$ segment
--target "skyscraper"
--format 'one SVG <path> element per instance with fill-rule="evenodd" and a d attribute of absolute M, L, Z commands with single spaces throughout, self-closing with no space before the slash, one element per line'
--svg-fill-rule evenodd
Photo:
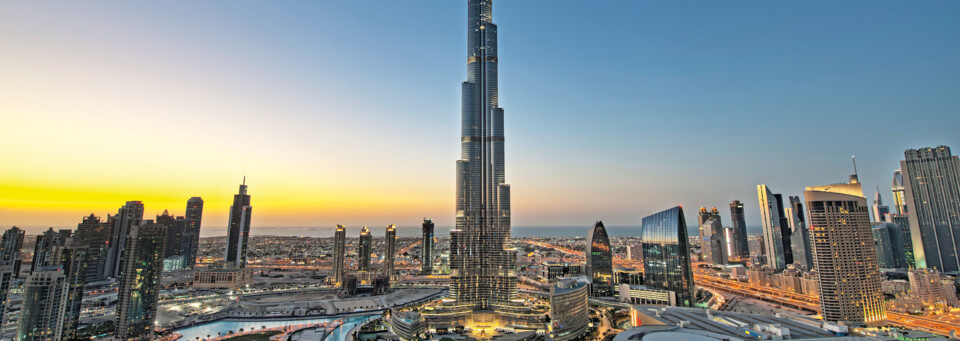
<path fill-rule="evenodd" d="M 110 222 L 101 222 L 100 218 L 92 213 L 82 218 L 82 222 L 78 224 L 75 235 L 88 249 L 85 282 L 94 282 L 106 280 L 107 266 L 107 257 L 109 249 L 110 229 Z"/>
<path fill-rule="evenodd" d="M 105 276 L 112 277 L 118 277 L 122 266 L 122 258 L 125 251 L 127 238 L 131 227 L 139 225 L 143 221 L 144 206 L 141 201 L 127 201 L 124 206 L 119 209 L 118 214 L 107 219 L 111 224 L 111 236 L 109 242 L 110 249 L 107 256 L 108 270 Z"/>
<path fill-rule="evenodd" d="M 790 233 L 786 218 L 784 216 L 782 195 L 772 193 L 766 185 L 761 184 L 757 186 L 760 205 L 761 217 L 763 232 L 764 247 L 766 254 L 767 266 L 776 270 L 782 270 L 786 268 L 786 265 L 793 263 L 792 254 L 792 250 L 790 250 Z"/>
<path fill-rule="evenodd" d="M 790 243 L 794 262 L 802 265 L 808 270 L 813 269 L 814 265 L 809 233 L 805 221 L 804 216 L 803 205 L 799 197 L 795 196 L 789 196 L 789 205 L 785 209 L 785 214 L 790 231 Z"/>
<path fill-rule="evenodd" d="M 185 222 L 184 217 L 175 217 L 168 212 L 168 210 L 164 210 L 161 215 L 156 216 L 155 223 L 166 226 L 167 232 L 166 249 L 164 253 L 164 258 L 176 257 L 181 255 L 181 247 L 184 234 Z"/>
<path fill-rule="evenodd" d="M 424 218 L 422 225 L 422 229 L 421 258 L 421 273 L 426 274 L 431 274 L 433 269 L 434 251 L 434 224 L 430 218 Z"/>
<path fill-rule="evenodd" d="M 704 262 L 716 265 L 722 265 L 727 263 L 726 242 L 720 215 L 716 207 L 709 211 L 705 208 L 701 207 L 698 214 L 699 228 L 699 234 L 701 250 L 701 254 Z"/>
<path fill-rule="evenodd" d="M 14 277 L 20 272 L 21 258 L 21 252 L 23 241 L 24 241 L 25 231 L 15 226 L 14 226 L 4 232 L 2 238 L 0 241 L 0 266 L 5 265 L 11 265 L 14 273 Z"/>
<path fill-rule="evenodd" d="M 333 252 L 334 262 L 333 267 L 335 283 L 342 283 L 345 272 L 344 266 L 345 262 L 345 247 L 346 231 L 344 226 L 338 224 L 335 231 L 334 240 L 334 248 Z"/>
<path fill-rule="evenodd" d="M 851 183 L 847 184 L 807 187 L 804 193 L 808 210 L 808 219 L 813 236 L 814 257 L 818 271 L 821 306 L 824 321 L 835 322 L 844 322 L 854 326 L 871 326 L 882 325 L 886 318 L 881 282 L 873 240 L 868 206 L 859 183 L 853 177 Z"/>
<path fill-rule="evenodd" d="M 234 195 L 234 200 L 229 212 L 227 244 L 225 261 L 238 268 L 242 268 L 246 266 L 247 248 L 251 222 L 252 207 L 250 203 L 251 196 L 247 194 L 247 187 L 244 176 L 244 182 L 240 185 L 238 194 Z"/>
<path fill-rule="evenodd" d="M 901 240 L 907 268 L 916 268 L 916 265 L 914 257 L 912 237 L 910 227 L 908 214 L 891 213 L 888 217 L 889 218 L 889 222 L 897 225 L 901 235 L 899 240 Z"/>
<path fill-rule="evenodd" d="M 86 259 L 88 248 L 77 240 L 69 238 L 60 245 L 54 245 L 50 251 L 47 263 L 39 266 L 28 276 L 24 286 L 23 305 L 16 340 L 76 340 L 86 273 Z"/>
<path fill-rule="evenodd" d="M 658 289 L 666 290 L 675 292 L 678 305 L 690 307 L 695 303 L 694 286 L 692 272 L 689 259 L 689 251 L 686 224 L 682 208 L 678 206 L 652 215 L 642 219 L 641 228 L 641 234 L 644 263 L 644 285 Z"/>
<path fill-rule="evenodd" d="M 902 172 L 901 169 L 897 169 L 894 173 L 893 179 L 891 185 L 892 192 L 894 201 L 894 207 L 895 213 L 900 214 L 908 214 L 907 203 L 905 197 L 905 191 Z"/>
<path fill-rule="evenodd" d="M 153 340 L 153 331 L 158 305 L 166 237 L 166 227 L 160 224 L 148 223 L 130 229 L 127 239 L 127 254 L 124 259 L 119 285 L 117 316 L 115 337 L 124 340 Z"/>
<path fill-rule="evenodd" d="M 363 226 L 360 233 L 358 245 L 358 271 L 370 271 L 372 236 L 369 230 L 366 226 Z"/>
<path fill-rule="evenodd" d="M 184 257 L 184 266 L 191 268 L 195 265 L 199 247 L 199 242 L 203 208 L 204 202 L 201 197 L 192 197 L 187 201 L 185 213 L 185 226 L 183 240 L 182 253 Z"/>
<path fill-rule="evenodd" d="M 743 203 L 738 200 L 733 200 L 729 206 L 730 207 L 733 233 L 736 238 L 736 242 L 737 250 L 734 254 L 739 256 L 741 261 L 745 261 L 749 259 L 750 255 L 748 238 L 746 228 Z"/>
<path fill-rule="evenodd" d="M 62 246 L 66 238 L 70 236 L 70 230 L 55 231 L 53 228 L 49 228 L 48 230 L 37 236 L 35 246 L 33 259 L 31 265 L 31 272 L 37 271 L 42 267 L 50 265 L 53 261 L 51 257 L 54 246 Z"/>
<path fill-rule="evenodd" d="M 62 318 L 63 324 L 61 329 L 64 340 L 74 340 L 79 338 L 77 334 L 82 304 L 83 294 L 86 278 L 89 253 L 89 248 L 78 239 L 68 238 L 62 246 L 54 247 L 54 258 L 59 264 L 59 269 L 64 273 L 65 279 L 64 301 Z"/>
<path fill-rule="evenodd" d="M 612 263 L 613 259 L 611 246 L 609 238 L 602 221 L 597 221 L 588 231 L 586 243 L 586 274 L 590 282 L 590 286 L 591 296 L 603 297 L 606 296 L 613 296 L 613 265 Z"/>
<path fill-rule="evenodd" d="M 873 222 L 885 222 L 889 213 L 890 215 L 890 207 L 883 205 L 880 192 L 879 185 L 875 194 L 872 208 Z"/>
<path fill-rule="evenodd" d="M 872 230 L 878 261 L 878 266 L 882 268 L 907 268 L 907 264 L 904 250 L 902 236 L 899 226 L 893 223 L 872 223 Z"/>
<path fill-rule="evenodd" d="M 396 225 L 389 225 L 386 229 L 385 234 L 383 262 L 383 267 L 384 275 L 389 279 L 393 277 L 394 273 L 394 265 L 396 241 Z"/>
<path fill-rule="evenodd" d="M 900 162 L 906 203 L 909 208 L 909 226 L 911 233 L 915 263 L 918 268 L 934 268 L 944 273 L 960 271 L 960 259 L 958 253 L 960 246 L 960 236 L 955 236 L 955 231 L 960 230 L 960 161 L 957 156 L 952 156 L 949 147 L 939 146 L 935 148 L 910 149 L 905 151 L 905 160 Z"/>

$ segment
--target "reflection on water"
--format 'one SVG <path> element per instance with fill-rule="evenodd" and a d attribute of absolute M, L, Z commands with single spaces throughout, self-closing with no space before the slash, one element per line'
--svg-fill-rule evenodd
<path fill-rule="evenodd" d="M 261 320 L 227 321 L 223 320 L 199 325 L 175 331 L 182 335 L 181 341 L 202 340 L 209 337 L 218 337 L 218 332 L 225 336 L 229 331 L 238 332 L 241 328 L 246 331 L 251 329 L 272 328 L 294 325 L 330 322 L 339 318 L 316 318 L 314 319 L 284 320 Z M 351 328 L 369 319 L 379 315 L 368 315 L 348 322 L 341 327 L 333 331 L 326 341 L 343 341 Z"/>

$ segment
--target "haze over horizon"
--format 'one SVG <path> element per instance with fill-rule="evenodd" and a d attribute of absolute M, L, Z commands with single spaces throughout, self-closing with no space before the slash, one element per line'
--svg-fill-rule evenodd
<path fill-rule="evenodd" d="M 144 200 L 148 219 L 166 209 L 182 216 L 187 198 L 201 195 L 205 201 L 204 227 L 222 227 L 241 178 L 246 175 L 253 206 L 253 231 L 268 226 L 415 225 L 426 215 L 442 226 L 453 225 L 455 160 L 459 158 L 460 84 L 464 79 L 464 2 L 437 1 L 297 3 L 281 6 L 241 0 L 228 9 L 205 3 L 129 3 L 13 2 L 0 5 L 7 18 L 0 22 L 0 109 L 4 124 L 0 126 L 0 151 L 0 225 L 75 227 L 83 215 L 112 215 L 127 200 Z M 871 201 L 877 184 L 889 204 L 891 176 L 906 149 L 947 145 L 960 154 L 960 65 L 959 2 L 833 4 L 831 12 L 808 2 L 715 3 L 654 3 L 621 0 L 600 3 L 500 1 L 493 6 L 500 32 L 500 105 L 505 109 L 507 182 L 511 185 L 514 226 L 585 226 L 600 218 L 609 226 L 639 225 L 641 217 L 682 204 L 689 225 L 700 206 L 716 206 L 729 226 L 729 201 L 738 199 L 745 203 L 748 226 L 760 225 L 755 185 L 763 183 L 779 194 L 802 195 L 803 187 L 843 182 L 852 171 L 850 156 L 855 155 L 865 194 Z"/>

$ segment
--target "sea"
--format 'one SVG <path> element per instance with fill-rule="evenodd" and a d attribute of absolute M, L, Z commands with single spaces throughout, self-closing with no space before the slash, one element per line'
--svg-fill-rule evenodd
<path fill-rule="evenodd" d="M 585 237 L 591 226 L 513 226 L 510 233 L 514 237 Z M 335 227 L 331 226 L 301 227 L 259 227 L 255 226 L 251 228 L 251 236 L 293 236 L 327 238 L 333 236 Z M 604 226 L 611 237 L 638 237 L 640 233 L 640 226 Z M 421 226 L 397 226 L 397 237 L 416 237 L 421 236 Z M 226 227 L 208 227 L 204 226 L 201 230 L 201 237 L 226 236 Z M 435 226 L 435 236 L 442 237 L 449 236 L 450 226 Z M 384 234 L 386 226 L 368 226 L 374 236 Z M 359 233 L 360 226 L 347 226 L 348 237 Z M 748 234 L 760 234 L 760 226 L 747 226 Z M 692 236 L 699 234 L 697 226 L 688 227 L 688 234 Z"/>

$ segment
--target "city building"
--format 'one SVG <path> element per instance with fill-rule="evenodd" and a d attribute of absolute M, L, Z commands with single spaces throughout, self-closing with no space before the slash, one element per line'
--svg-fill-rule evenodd
<path fill-rule="evenodd" d="M 87 256 L 88 248 L 79 241 L 69 238 L 50 250 L 45 264 L 37 267 L 27 278 L 24 285 L 23 303 L 17 333 L 17 340 L 73 340 L 78 338 L 77 332 L 78 328 L 86 274 Z"/>
<path fill-rule="evenodd" d="M 683 306 L 692 306 L 695 302 L 693 277 L 689 257 L 689 251 L 686 224 L 683 214 L 682 207 L 679 206 L 642 218 L 641 233 L 644 263 L 644 283 L 647 287 L 676 292 L 677 296 L 677 304 Z"/>
<path fill-rule="evenodd" d="M 56 246 L 62 246 L 66 239 L 72 236 L 72 230 L 64 230 L 56 231 L 50 228 L 48 230 L 37 236 L 35 246 L 30 272 L 37 271 L 41 268 L 55 263 L 56 261 L 52 258 L 53 248 Z"/>
<path fill-rule="evenodd" d="M 127 201 L 118 211 L 117 215 L 108 218 L 108 222 L 111 224 L 110 231 L 110 238 L 108 242 L 109 248 L 107 256 L 107 267 L 105 272 L 105 276 L 110 277 L 119 277 L 120 272 L 122 265 L 122 257 L 126 248 L 126 244 L 130 229 L 134 226 L 140 225 L 143 220 L 144 206 L 141 201 Z"/>
<path fill-rule="evenodd" d="M 370 271 L 371 254 L 372 242 L 372 236 L 369 230 L 366 226 L 363 226 L 361 230 L 359 238 L 358 253 L 358 271 Z"/>
<path fill-rule="evenodd" d="M 917 268 L 933 268 L 945 273 L 960 272 L 960 238 L 954 238 L 954 231 L 960 229 L 960 168 L 960 159 L 952 155 L 949 146 L 939 146 L 934 148 L 909 149 L 904 152 L 905 159 L 900 162 L 906 203 L 910 211 L 908 215 L 915 263 Z"/>
<path fill-rule="evenodd" d="M 197 289 L 224 289 L 235 290 L 246 286 L 253 283 L 253 269 L 245 268 L 225 267 L 227 268 L 199 270 L 195 272 L 191 287 Z"/>
<path fill-rule="evenodd" d="M 154 336 L 154 329 L 161 285 L 161 275 L 163 263 L 163 256 L 166 249 L 166 227 L 160 224 L 146 223 L 131 228 L 126 239 L 127 248 L 119 283 L 117 314 L 115 337 L 124 340 L 152 340 Z"/>
<path fill-rule="evenodd" d="M 913 246 L 908 214 L 892 213 L 887 216 L 889 222 L 897 225 L 901 234 L 900 239 L 902 243 L 903 250 L 906 264 L 908 268 L 916 268 L 914 257 Z"/>
<path fill-rule="evenodd" d="M 625 269 L 619 268 L 614 270 L 614 284 L 617 285 L 621 284 L 642 285 L 643 283 L 643 271 L 632 269 Z"/>
<path fill-rule="evenodd" d="M 244 176 L 244 180 L 239 189 L 239 193 L 235 195 L 229 214 L 227 242 L 225 260 L 236 267 L 241 268 L 246 266 L 248 242 L 250 230 L 252 213 L 251 196 L 247 194 L 247 187 Z"/>
<path fill-rule="evenodd" d="M 335 231 L 334 238 L 333 261 L 334 283 L 342 283 L 345 272 L 345 249 L 346 231 L 344 226 L 338 224 Z"/>
<path fill-rule="evenodd" d="M 586 273 L 591 282 L 590 287 L 591 296 L 604 297 L 613 295 L 612 280 L 613 282 L 613 260 L 612 251 L 608 235 L 602 221 L 598 221 L 589 229 L 586 242 Z"/>
<path fill-rule="evenodd" d="M 450 234 L 450 287 L 448 299 L 421 312 L 432 330 L 461 327 L 469 327 L 476 337 L 494 331 L 546 330 L 548 305 L 526 304 L 518 295 L 517 249 L 510 242 L 511 211 L 509 185 L 505 183 L 504 140 L 504 110 L 498 106 L 498 90 L 497 25 L 493 23 L 493 0 L 467 0 L 467 80 L 461 84 L 462 101 L 461 158 L 456 161 L 456 223 Z"/>
<path fill-rule="evenodd" d="M 877 223 L 887 221 L 887 215 L 891 214 L 889 206 L 883 205 L 879 187 L 878 185 L 875 195 L 872 208 L 873 222 Z"/>
<path fill-rule="evenodd" d="M 88 249 L 86 272 L 86 283 L 103 281 L 107 279 L 107 259 L 109 250 L 110 230 L 110 222 L 101 222 L 100 218 L 92 213 L 82 218 L 82 222 L 78 224 L 75 235 Z"/>
<path fill-rule="evenodd" d="M 589 314 L 589 306 L 588 302 L 592 280 L 582 277 L 575 277 L 571 278 L 563 278 L 550 288 L 550 333 L 553 339 L 559 341 L 574 340 L 585 334 L 590 321 Z"/>
<path fill-rule="evenodd" d="M 641 261 L 642 259 L 642 252 L 641 245 L 637 244 L 633 245 L 627 245 L 626 250 L 627 248 L 627 258 L 628 260 L 637 261 Z"/>
<path fill-rule="evenodd" d="M 809 232 L 804 218 L 803 205 L 799 197 L 795 196 L 789 196 L 789 205 L 784 210 L 787 219 L 790 232 L 790 244 L 793 256 L 794 263 L 802 265 L 807 269 L 812 269 L 814 262 L 811 248 Z"/>
<path fill-rule="evenodd" d="M 190 269 L 194 267 L 199 250 L 199 242 L 202 219 L 203 208 L 204 200 L 200 197 L 192 197 L 187 201 L 185 213 L 185 224 L 184 233 L 182 241 L 181 252 L 184 258 L 184 266 Z"/>
<path fill-rule="evenodd" d="M 730 239 L 735 240 L 737 253 L 730 253 L 732 259 L 734 254 L 739 257 L 739 260 L 744 262 L 750 258 L 750 252 L 745 220 L 744 209 L 743 203 L 738 200 L 733 200 L 729 206 L 730 208 L 733 233 L 735 237 Z"/>
<path fill-rule="evenodd" d="M 424 218 L 422 225 L 421 263 L 421 274 L 432 274 L 433 270 L 434 252 L 434 224 L 432 220 L 428 218 Z"/>
<path fill-rule="evenodd" d="M 417 340 L 419 335 L 425 331 L 426 325 L 420 315 L 420 314 L 414 311 L 405 311 L 397 312 L 395 311 L 390 313 L 390 323 L 393 331 L 402 341 Z"/>
<path fill-rule="evenodd" d="M 394 267 L 396 247 L 396 225 L 389 225 L 386 229 L 385 234 L 383 264 L 384 276 L 389 279 L 394 276 Z"/>
<path fill-rule="evenodd" d="M 787 265 L 793 263 L 792 251 L 790 244 L 790 231 L 788 226 L 788 221 L 785 217 L 782 196 L 779 194 L 774 194 L 766 185 L 762 184 L 757 186 L 760 206 L 764 245 L 767 266 L 777 270 L 781 270 L 785 269 Z"/>
<path fill-rule="evenodd" d="M 905 215 L 908 213 L 907 204 L 905 197 L 905 190 L 902 172 L 901 169 L 897 169 L 894 173 L 892 181 L 891 186 L 894 202 L 894 209 L 896 214 L 901 214 Z"/>
<path fill-rule="evenodd" d="M 75 340 L 79 338 L 78 333 L 84 290 L 86 279 L 89 254 L 89 248 L 79 239 L 68 238 L 62 246 L 54 247 L 54 260 L 58 262 L 59 270 L 63 272 L 65 286 L 63 294 L 63 312 L 61 316 L 62 324 L 61 333 L 64 340 Z"/>
<path fill-rule="evenodd" d="M 824 321 L 855 326 L 877 326 L 885 323 L 886 315 L 881 284 L 882 279 L 878 267 L 870 222 L 869 209 L 856 175 L 852 175 L 850 183 L 807 187 L 804 192 L 808 211 L 808 219 L 813 236 L 813 250 L 819 277 L 819 286 L 822 314 Z"/>
<path fill-rule="evenodd" d="M 872 226 L 872 233 L 878 259 L 878 264 L 880 268 L 896 268 L 907 269 L 907 262 L 903 245 L 902 234 L 898 225 L 893 223 L 874 223 Z"/>
<path fill-rule="evenodd" d="M 634 304 L 669 306 L 677 306 L 677 293 L 674 291 L 651 288 L 643 285 L 629 284 L 618 284 L 619 300 L 623 302 Z"/>
<path fill-rule="evenodd" d="M 164 255 L 165 259 L 182 255 L 181 254 L 181 249 L 185 226 L 185 217 L 176 217 L 170 214 L 168 210 L 164 210 L 161 215 L 157 215 L 154 222 L 166 226 L 167 233 L 166 248 Z"/>
<path fill-rule="evenodd" d="M 3 323 L 6 310 L 8 306 L 8 296 L 13 286 L 16 279 L 17 275 L 14 271 L 14 265 L 0 265 L 0 323 Z"/>
<path fill-rule="evenodd" d="M 25 231 L 15 226 L 14 226 L 4 232 L 2 238 L 0 241 L 0 266 L 7 265 L 12 266 L 13 276 L 15 277 L 19 274 L 21 263 L 21 251 L 25 235 Z"/>
<path fill-rule="evenodd" d="M 716 207 L 709 211 L 702 206 L 699 211 L 699 232 L 702 260 L 707 263 L 715 265 L 723 265 L 727 263 L 726 243 L 723 226 L 722 225 L 720 215 Z"/>

